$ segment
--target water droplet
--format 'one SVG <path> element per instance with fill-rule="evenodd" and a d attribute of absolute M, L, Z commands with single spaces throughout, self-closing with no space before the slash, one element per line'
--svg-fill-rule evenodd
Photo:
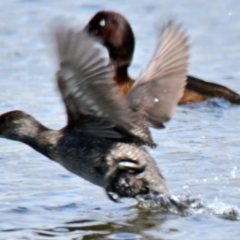
<path fill-rule="evenodd" d="M 237 166 L 234 166 L 231 172 L 231 177 L 234 178 L 236 177 L 236 172 L 238 168 Z"/>

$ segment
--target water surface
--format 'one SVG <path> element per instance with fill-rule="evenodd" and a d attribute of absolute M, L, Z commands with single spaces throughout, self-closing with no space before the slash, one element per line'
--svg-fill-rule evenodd
<path fill-rule="evenodd" d="M 1 214 L 0 225 L 0 239 L 159 239 L 239 239 L 240 233 L 239 223 L 240 215 L 240 150 L 239 146 L 240 120 L 240 107 L 218 99 L 179 107 L 172 121 L 167 124 L 167 129 L 160 131 L 153 131 L 154 138 L 159 146 L 151 152 L 166 178 L 170 190 L 176 195 L 184 199 L 188 198 L 196 200 L 192 203 L 193 213 L 186 216 L 155 211 L 150 212 L 133 208 L 135 202 L 130 200 L 117 205 L 108 200 L 103 190 L 68 172 L 60 166 L 21 143 L 0 139 L 0 210 Z M 100 0 L 96 1 L 32 0 L 10 0 L 0 2 L 0 112 L 20 109 L 31 114 L 48 127 L 57 129 L 65 125 L 66 118 L 62 102 L 54 81 L 56 64 L 48 37 L 48 25 L 54 19 L 67 18 L 80 28 L 85 25 L 92 15 L 100 9 L 109 9 L 121 12 L 129 19 L 136 36 L 136 49 L 130 73 L 135 78 L 147 63 L 153 51 L 156 40 L 156 27 L 166 18 L 175 14 L 183 24 L 189 35 L 192 43 L 189 73 L 202 78 L 224 84 L 240 93 L 240 0 L 224 0 L 202 1 L 198 0 L 166 1 L 114 1 Z"/>

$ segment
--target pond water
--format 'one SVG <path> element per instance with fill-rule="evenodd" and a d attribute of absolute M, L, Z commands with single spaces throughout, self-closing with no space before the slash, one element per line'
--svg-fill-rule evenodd
<path fill-rule="evenodd" d="M 68 172 L 59 165 L 49 160 L 22 143 L 0 139 L 0 214 L 0 239 L 155 239 L 240 239 L 240 150 L 239 146 L 240 136 L 240 106 L 234 105 L 219 99 L 212 100 L 178 107 L 174 117 L 163 131 L 153 131 L 153 136 L 159 147 L 150 151 L 164 174 L 171 192 L 183 199 L 192 200 L 192 212 L 187 215 L 141 210 L 134 207 L 136 201 L 128 200 L 118 204 L 109 201 L 103 190 Z M 140 0 L 136 1 L 78 0 L 67 1 L 61 0 L 10 0 L 0 2 L 0 112 L 18 109 L 28 112 L 48 127 L 56 129 L 61 128 L 66 122 L 65 112 L 54 79 L 56 68 L 56 61 L 52 55 L 51 44 L 47 36 L 49 24 L 53 19 L 67 18 L 81 29 L 95 12 L 102 9 L 115 10 L 125 15 L 131 23 L 136 36 L 136 50 L 130 72 L 134 78 L 147 63 L 153 51 L 156 40 L 156 27 L 169 16 L 176 15 L 187 31 L 192 45 L 189 72 L 195 76 L 223 84 L 240 93 L 240 0 L 191 1 L 187 0 L 178 1 L 170 0 L 166 1 Z"/>

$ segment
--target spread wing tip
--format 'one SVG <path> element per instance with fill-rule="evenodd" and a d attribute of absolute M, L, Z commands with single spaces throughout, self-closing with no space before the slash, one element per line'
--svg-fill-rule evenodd
<path fill-rule="evenodd" d="M 126 97 L 130 105 L 131 106 L 144 112 L 152 126 L 159 128 L 158 126 L 167 121 L 170 120 L 174 112 L 176 106 L 183 93 L 186 84 L 188 63 L 189 56 L 188 49 L 189 49 L 188 36 L 183 29 L 182 24 L 177 22 L 175 18 L 171 18 L 163 24 L 159 31 L 160 35 L 156 49 L 146 69 L 141 74 Z"/>

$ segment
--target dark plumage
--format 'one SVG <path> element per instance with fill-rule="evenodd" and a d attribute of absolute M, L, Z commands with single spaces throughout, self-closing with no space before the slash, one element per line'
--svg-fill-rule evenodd
<path fill-rule="evenodd" d="M 55 38 L 60 70 L 57 74 L 57 82 L 66 110 L 68 118 L 67 126 L 60 130 L 51 130 L 41 124 L 31 116 L 21 111 L 14 111 L 6 113 L 0 116 L 0 137 L 6 138 L 23 142 L 49 158 L 59 163 L 70 171 L 97 185 L 105 188 L 110 198 L 116 200 L 120 197 L 134 197 L 141 195 L 156 193 L 163 194 L 176 204 L 178 202 L 172 199 L 163 177 L 154 161 L 145 149 L 144 145 L 154 146 L 148 127 L 148 122 L 153 126 L 158 127 L 171 118 L 177 101 L 183 90 L 185 84 L 188 54 L 187 38 L 177 25 L 170 21 L 163 27 L 155 53 L 146 69 L 124 100 L 119 96 L 112 80 L 114 73 L 112 65 L 107 58 L 102 55 L 102 46 L 97 45 L 97 40 L 90 36 L 85 31 L 77 32 L 70 28 L 62 25 L 55 29 Z"/>

